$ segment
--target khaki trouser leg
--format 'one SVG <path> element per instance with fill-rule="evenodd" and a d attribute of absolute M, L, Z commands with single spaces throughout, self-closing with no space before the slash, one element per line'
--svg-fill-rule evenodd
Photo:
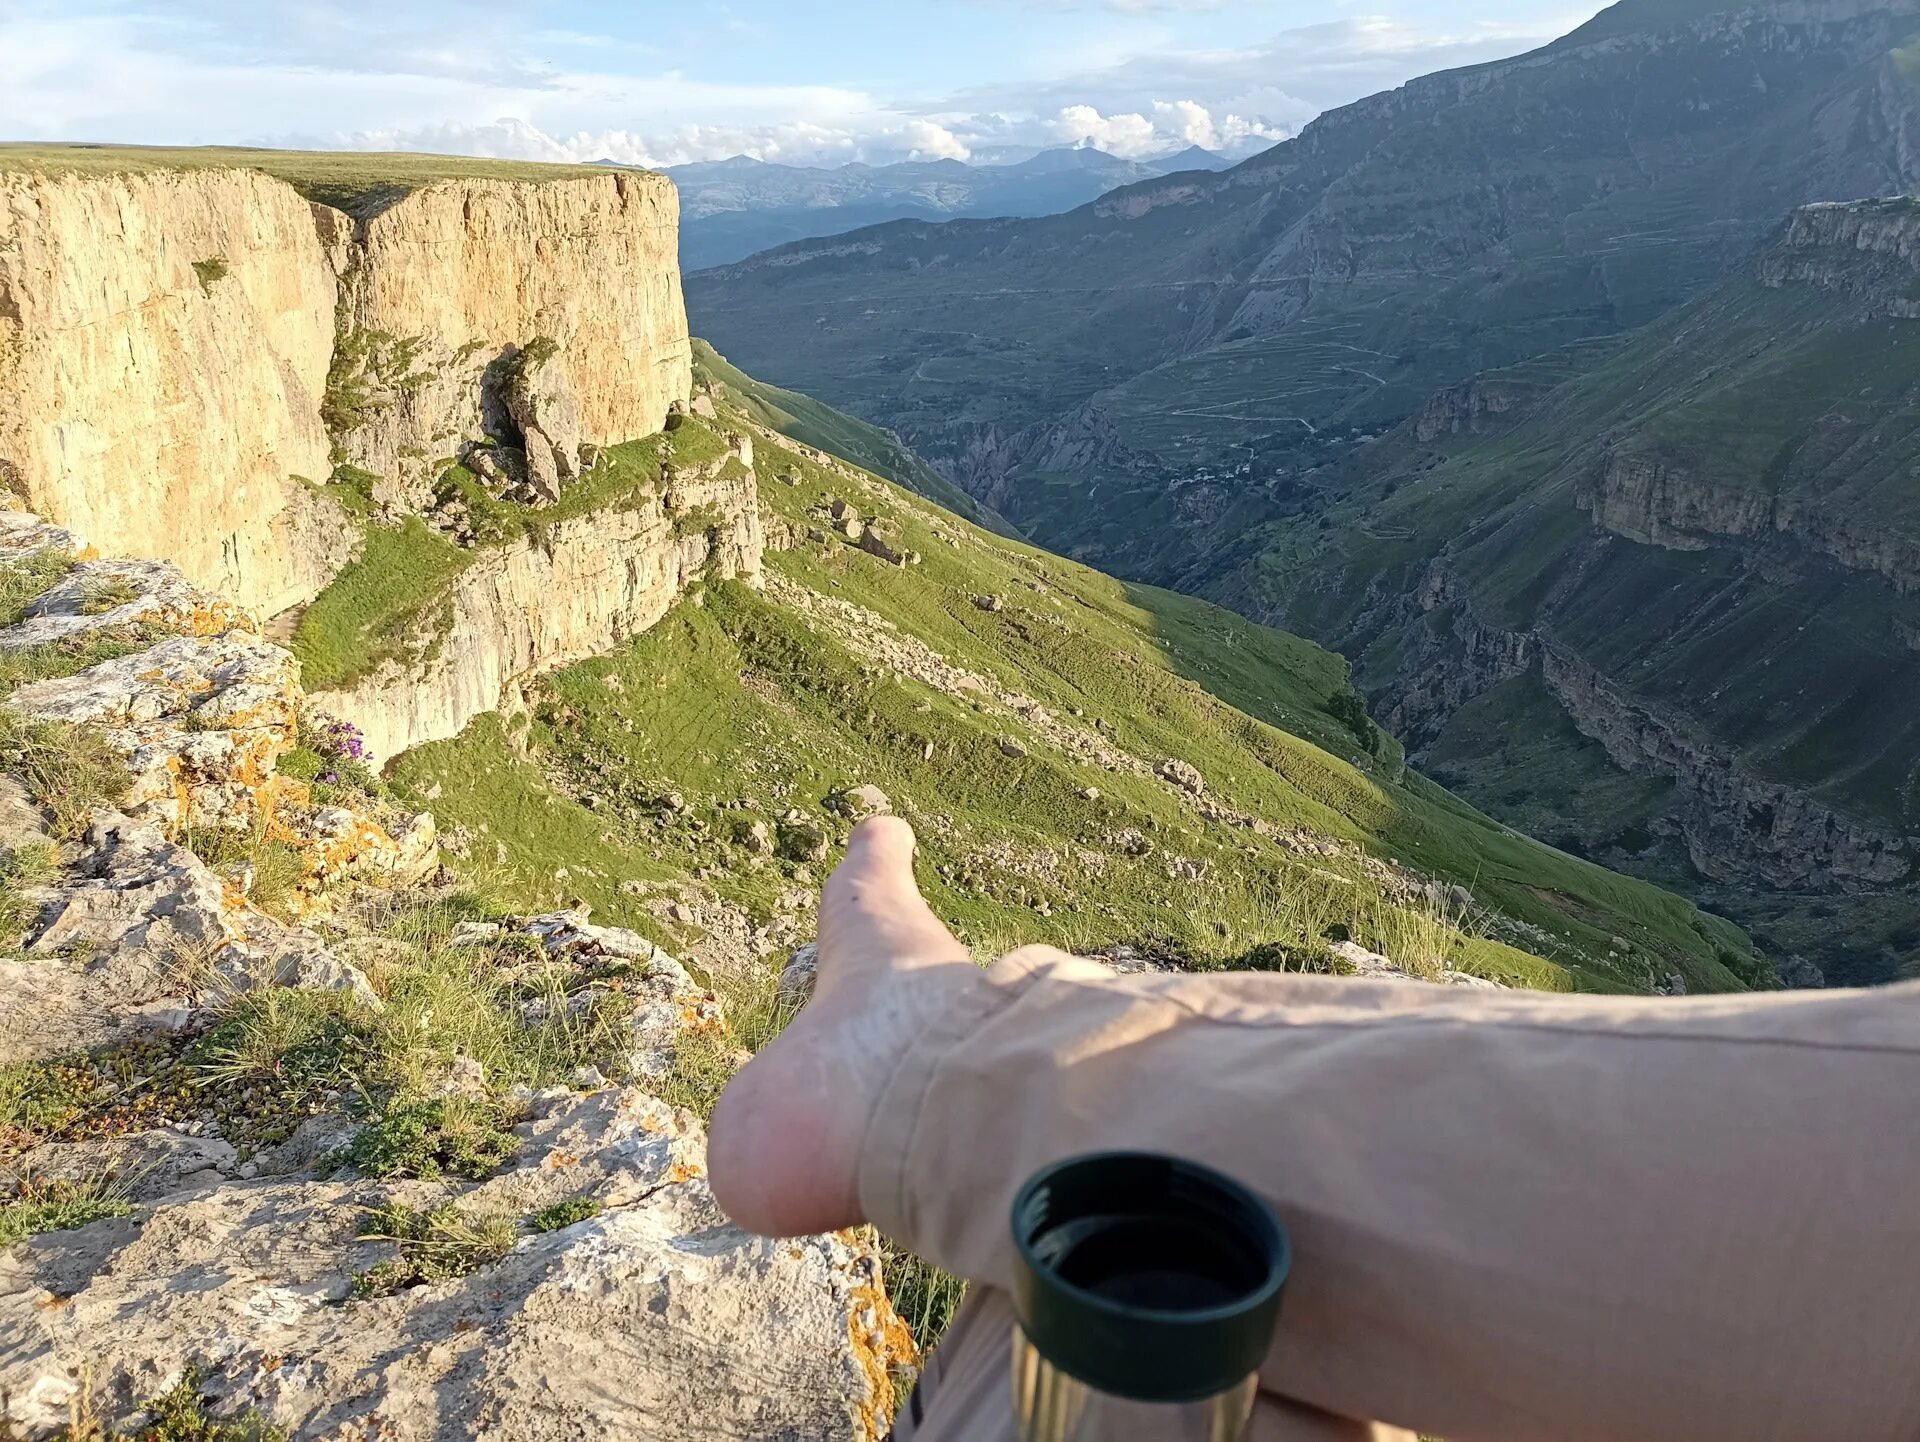
<path fill-rule="evenodd" d="M 1183 1154 L 1237 1175 L 1271 1198 L 1292 1232 L 1297 1254 L 1277 1344 L 1261 1374 L 1265 1390 L 1338 1416 L 1376 1418 L 1463 1442 L 1713 1442 L 1909 1442 L 1920 1433 L 1920 989 L 1646 1001 L 1549 997 L 1279 976 L 1124 977 L 1038 947 L 1002 961 L 908 1052 L 872 1114 L 862 1155 L 861 1202 L 875 1224 L 936 1262 L 995 1289 L 1010 1282 L 1008 1211 L 1014 1190 L 1043 1163 L 1084 1151 L 1128 1146 Z M 957 1336 L 953 1372 L 1001 1369 L 951 1393 L 982 1409 L 979 1436 L 1004 1437 L 1004 1337 Z"/>
<path fill-rule="evenodd" d="M 1012 1408 L 1010 1369 L 1013 1316 L 1005 1293 L 978 1287 L 972 1291 L 931 1360 L 918 1388 L 895 1425 L 894 1442 L 1018 1442 Z M 1264 1394 L 1257 1402 L 1249 1442 L 1412 1442 L 1409 1434 L 1333 1418 Z M 1162 1439 L 1142 1438 L 1137 1442 L 1158 1442 Z"/>

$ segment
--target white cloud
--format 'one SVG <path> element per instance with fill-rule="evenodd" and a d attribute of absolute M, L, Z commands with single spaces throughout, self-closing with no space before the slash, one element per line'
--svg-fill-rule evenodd
<path fill-rule="evenodd" d="M 1131 158 L 1165 149 L 1154 123 L 1140 113 L 1132 112 L 1104 116 L 1092 105 L 1078 104 L 1065 107 L 1055 116 L 1049 127 L 1053 139 L 1071 144 L 1087 144 L 1116 155 Z"/>
<path fill-rule="evenodd" d="M 180 0 L 168 10 L 130 10 L 115 0 L 0 0 L 0 48 L 9 72 L 0 93 L 0 133 L 15 139 L 83 139 L 443 150 L 506 157 L 668 165 L 740 154 L 801 165 L 936 158 L 1009 159 L 1046 145 L 1086 144 L 1134 158 L 1196 145 L 1243 154 L 1295 132 L 1320 111 L 1432 69 L 1510 54 L 1585 17 L 1579 13 L 1504 27 L 1355 17 L 1284 32 L 1251 48 L 1213 49 L 1147 41 L 1125 26 L 1087 25 L 1080 69 L 920 100 L 893 100 L 848 84 L 736 82 L 741 67 L 680 68 L 684 53 L 645 32 L 627 39 L 541 25 L 504 0 L 428 0 L 380 9 L 367 0 L 306 0 L 265 8 L 239 0 Z M 1062 0 L 1070 8 L 1196 8 L 1194 0 Z"/>

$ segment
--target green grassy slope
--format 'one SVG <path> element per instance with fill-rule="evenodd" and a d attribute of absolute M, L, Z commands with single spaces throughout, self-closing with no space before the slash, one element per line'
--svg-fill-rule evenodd
<path fill-rule="evenodd" d="M 949 482 L 893 434 L 796 392 L 755 380 L 731 364 L 703 339 L 692 342 L 696 386 L 717 381 L 730 392 L 735 405 L 755 422 L 801 442 L 832 453 L 919 494 L 968 519 L 1005 534 L 1015 534 L 1003 519 Z"/>
<path fill-rule="evenodd" d="M 1380 737 L 1373 756 L 1328 706 L 1349 690 L 1346 663 L 1318 647 L 1186 597 L 1126 584 L 972 526 L 882 480 L 816 464 L 763 433 L 755 453 L 763 505 L 796 543 L 768 556 L 768 585 L 711 584 L 621 651 L 542 678 L 524 716 L 483 718 L 460 737 L 400 757 L 393 781 L 464 837 L 503 895 L 528 906 L 577 899 L 684 948 L 689 936 L 629 894 L 632 884 L 690 879 L 764 920 L 824 867 L 758 854 L 749 829 L 796 808 L 841 835 L 830 801 L 842 788 L 875 783 L 921 830 L 924 879 L 936 907 L 982 950 L 1038 939 L 1085 948 L 1120 942 L 1157 947 L 1196 965 L 1327 966 L 1326 940 L 1344 934 L 1418 967 L 1442 956 L 1461 968 L 1532 986 L 1640 990 L 1677 972 L 1693 990 L 1729 989 L 1760 972 L 1740 931 L 1675 897 L 1519 837 L 1404 768 L 1397 743 Z M 848 499 L 918 564 L 892 566 L 825 531 L 831 499 Z M 1473 891 L 1471 907 L 1407 895 L 1401 868 Z M 1200 804 L 1152 771 L 1170 757 L 1197 767 L 1207 788 Z"/>
<path fill-rule="evenodd" d="M 254 168 L 287 182 L 307 198 L 357 214 L 389 204 L 410 190 L 446 179 L 485 179 L 530 182 L 589 177 L 607 172 L 595 167 L 399 152 L 339 151 L 287 151 L 241 147 L 160 147 L 116 145 L 0 143 L 0 173 L 31 171 L 49 174 L 111 175 L 221 168 Z"/>

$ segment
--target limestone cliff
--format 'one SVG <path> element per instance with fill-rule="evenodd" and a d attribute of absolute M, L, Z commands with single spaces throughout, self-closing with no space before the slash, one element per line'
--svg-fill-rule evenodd
<path fill-rule="evenodd" d="M 653 626 L 696 576 L 756 576 L 760 571 L 763 535 L 747 440 L 716 462 L 682 471 L 659 494 L 630 507 L 611 508 L 557 522 L 544 534 L 481 552 L 456 581 L 450 599 L 421 622 L 426 631 L 408 659 L 389 661 L 348 688 L 316 694 L 318 705 L 359 725 L 374 755 L 385 759 L 421 743 L 455 736 L 472 718 L 500 707 L 516 681 L 537 671 L 585 659 Z"/>
<path fill-rule="evenodd" d="M 165 559 L 259 615 L 310 600 L 353 554 L 355 530 L 317 488 L 341 461 L 371 473 L 373 498 L 390 510 L 418 510 L 433 476 L 470 441 L 488 436 L 537 454 L 566 480 L 578 466 L 578 448 L 651 435 L 690 390 L 690 352 L 676 260 L 677 196 L 664 178 L 626 171 L 535 184 L 469 179 L 431 183 L 354 216 L 305 200 L 291 185 L 252 170 L 211 169 L 126 175 L 0 175 L 0 479 L 49 520 L 83 530 L 116 553 Z M 557 437 L 507 406 L 502 387 L 531 351 L 539 354 L 544 409 L 567 420 Z"/>
<path fill-rule="evenodd" d="M 578 440 L 603 445 L 658 432 L 671 404 L 691 396 L 691 350 L 677 264 L 678 197 L 664 176 L 622 171 L 539 185 L 464 180 L 428 185 L 364 220 L 335 219 L 332 247 L 341 276 L 341 338 L 335 359 L 333 427 L 345 458 L 386 481 L 375 494 L 413 509 L 444 459 L 487 434 L 518 439 L 523 425 L 504 403 L 503 383 L 517 356 L 535 342 L 551 356 L 542 368 L 546 382 L 568 396 L 578 412 Z"/>
<path fill-rule="evenodd" d="M 47 518 L 93 535 L 117 553 L 175 560 L 195 582 L 223 591 L 248 609 L 268 613 L 314 593 L 343 559 L 337 518 L 294 477 L 326 478 L 330 466 L 319 406 L 333 349 L 335 278 L 308 203 L 288 186 L 251 171 L 222 170 L 76 178 L 0 174 L 0 478 Z"/>

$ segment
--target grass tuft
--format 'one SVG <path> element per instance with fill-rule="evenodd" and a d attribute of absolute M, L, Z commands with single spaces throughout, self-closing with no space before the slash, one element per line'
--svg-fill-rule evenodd
<path fill-rule="evenodd" d="M 0 1248 L 11 1246 L 29 1236 L 47 1232 L 79 1228 L 99 1220 L 129 1215 L 133 1208 L 123 1183 L 114 1178 L 104 1177 L 85 1182 L 37 1179 L 28 1175 L 16 1184 L 14 1197 L 0 1204 Z"/>
<path fill-rule="evenodd" d="M 383 1297 L 412 1287 L 465 1276 L 505 1258 L 518 1236 L 514 1218 L 504 1215 L 469 1215 L 450 1202 L 426 1211 L 394 1202 L 371 1211 L 360 1232 L 361 1239 L 392 1241 L 401 1253 L 355 1276 L 350 1286 L 355 1298 Z"/>
<path fill-rule="evenodd" d="M 599 1215 L 605 1206 L 599 1199 L 582 1195 L 551 1204 L 530 1214 L 527 1220 L 530 1229 L 538 1233 L 548 1233 L 560 1230 Z"/>
<path fill-rule="evenodd" d="M 362 1129 L 349 1144 L 329 1159 L 331 1166 L 346 1166 L 368 1177 L 436 1179 L 452 1177 L 478 1181 L 493 1173 L 517 1152 L 519 1141 L 506 1127 L 511 1119 L 503 1107 L 461 1095 L 396 1101 Z"/>

